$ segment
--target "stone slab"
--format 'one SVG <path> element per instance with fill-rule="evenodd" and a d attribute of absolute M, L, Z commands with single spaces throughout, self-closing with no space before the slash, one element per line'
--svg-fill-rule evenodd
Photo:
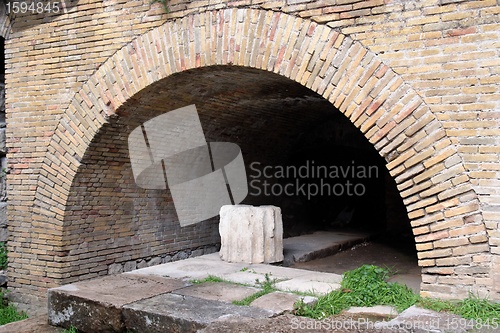
<path fill-rule="evenodd" d="M 262 275 L 269 274 L 273 277 L 279 279 L 289 279 L 303 276 L 307 275 L 311 273 L 311 271 L 300 269 L 285 267 L 266 264 L 253 264 L 247 266 L 247 271 L 257 273 Z"/>
<path fill-rule="evenodd" d="M 179 279 L 187 281 L 195 279 L 203 279 L 211 275 L 221 277 L 226 274 L 238 272 L 247 265 L 240 263 L 228 263 L 223 261 L 219 258 L 217 259 L 211 254 L 193 258 L 177 261 L 140 269 L 130 272 L 124 273 L 127 274 L 154 275 Z"/>
<path fill-rule="evenodd" d="M 208 282 L 191 286 L 173 292 L 178 295 L 198 297 L 209 300 L 214 300 L 224 302 L 229 302 L 241 300 L 258 292 L 260 289 L 252 287 L 242 286 L 234 284 L 219 282 Z"/>
<path fill-rule="evenodd" d="M 307 273 L 298 277 L 299 278 L 303 280 L 308 280 L 322 282 L 339 284 L 342 280 L 342 275 L 337 274 L 333 273 L 320 272 L 310 271 L 306 271 Z"/>
<path fill-rule="evenodd" d="M 292 291 L 306 293 L 312 293 L 315 295 L 324 295 L 332 291 L 340 289 L 340 284 L 336 283 L 330 283 L 319 281 L 313 281 L 306 279 L 299 278 L 295 278 L 289 280 L 280 282 L 275 284 L 276 288 L 282 291 Z"/>
<path fill-rule="evenodd" d="M 6 227 L 7 225 L 7 205 L 9 205 L 5 202 L 0 202 L 0 227 Z M 2 172 L 0 169 L 0 177 L 2 173 Z"/>
<path fill-rule="evenodd" d="M 366 315 L 371 317 L 392 318 L 396 317 L 398 314 L 397 310 L 393 306 L 376 305 L 378 306 L 366 307 L 352 307 L 348 309 L 343 313 L 353 315 Z"/>
<path fill-rule="evenodd" d="M 270 311 L 275 315 L 279 315 L 287 312 L 291 312 L 294 310 L 294 306 L 298 301 L 302 299 L 306 304 L 310 304 L 318 300 L 312 297 L 306 297 L 298 295 L 288 293 L 280 292 L 274 292 L 262 296 L 253 301 L 250 305 L 251 306 Z"/>
<path fill-rule="evenodd" d="M 235 283 L 243 284 L 247 285 L 256 286 L 260 285 L 256 282 L 257 278 L 260 282 L 265 281 L 265 274 L 259 274 L 248 271 L 240 272 L 242 271 L 233 273 L 229 274 L 226 274 L 221 277 L 225 279 L 226 280 Z M 275 276 L 271 276 L 272 279 Z"/>
<path fill-rule="evenodd" d="M 139 276 L 131 274 L 120 274 L 71 284 L 56 288 L 48 289 L 48 318 L 51 325 L 67 327 L 71 325 L 80 330 L 87 332 L 98 332 L 119 331 L 124 328 L 121 316 L 121 308 L 126 304 L 130 303 L 185 287 L 186 283 L 182 281 L 154 276 Z"/>
<path fill-rule="evenodd" d="M 6 154 L 5 153 L 7 152 L 6 145 L 6 129 L 4 128 L 0 128 L 0 153 Z"/>
<path fill-rule="evenodd" d="M 173 332 L 194 333 L 220 318 L 226 316 L 242 316 L 254 318 L 267 318 L 271 316 L 271 312 L 253 307 L 243 306 L 239 306 L 228 303 L 188 296 L 184 296 L 175 294 L 163 294 L 124 306 L 123 311 L 123 318 L 127 329 L 138 332 L 160 333 Z"/>
<path fill-rule="evenodd" d="M 289 266 L 296 262 L 305 262 L 332 255 L 342 250 L 346 249 L 363 242 L 370 238 L 369 234 L 349 232 L 335 232 L 320 231 L 307 235 L 303 235 L 284 239 L 283 243 L 284 249 L 284 255 L 283 266 Z"/>

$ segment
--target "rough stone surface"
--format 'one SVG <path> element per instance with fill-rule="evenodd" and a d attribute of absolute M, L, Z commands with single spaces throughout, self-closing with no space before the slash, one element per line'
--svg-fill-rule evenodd
<path fill-rule="evenodd" d="M 192 251 L 190 257 L 196 257 L 200 256 L 204 254 L 204 249 L 197 249 Z"/>
<path fill-rule="evenodd" d="M 183 251 L 179 251 L 179 252 L 175 254 L 172 258 L 172 261 L 175 261 L 187 259 L 189 256 L 189 254 L 187 252 Z"/>
<path fill-rule="evenodd" d="M 222 277 L 225 279 L 235 283 L 258 286 L 258 281 L 260 282 L 265 281 L 265 274 L 263 274 L 255 273 L 250 270 L 245 270 L 247 271 L 238 271 L 233 273 L 225 274 Z"/>
<path fill-rule="evenodd" d="M 158 265 L 162 263 L 162 258 L 160 257 L 155 257 L 150 260 L 148 264 L 149 266 L 153 266 Z"/>
<path fill-rule="evenodd" d="M 307 279 L 301 277 L 289 280 L 276 283 L 275 286 L 278 289 L 283 291 L 306 292 L 304 293 L 311 292 L 317 295 L 321 295 L 326 294 L 332 291 L 337 290 L 341 287 L 339 283 L 318 281 Z"/>
<path fill-rule="evenodd" d="M 436 332 L 459 333 L 464 333 L 470 330 L 474 330 L 473 321 L 467 321 L 457 315 L 446 313 L 440 313 L 433 311 L 412 306 L 404 311 L 397 317 L 390 321 L 377 323 L 374 328 L 382 329 L 387 328 L 408 327 L 412 327 L 415 329 L 411 332 L 419 333 Z M 483 327 L 477 331 L 486 332 L 497 332 L 500 330 L 492 328 Z"/>
<path fill-rule="evenodd" d="M 194 279 L 203 279 L 211 275 L 221 277 L 239 271 L 246 266 L 241 263 L 228 263 L 221 260 L 217 254 L 212 254 L 199 257 L 186 259 L 187 260 L 169 262 L 164 264 L 149 267 L 134 271 L 133 274 L 150 275 L 156 275 L 186 280 L 188 281 Z"/>
<path fill-rule="evenodd" d="M 5 154 L 6 152 L 6 129 L 4 128 L 0 128 L 0 154 Z"/>
<path fill-rule="evenodd" d="M 127 272 L 135 270 L 137 268 L 137 264 L 136 261 L 129 261 L 124 264 L 124 272 Z"/>
<path fill-rule="evenodd" d="M 139 269 L 143 268 L 148 267 L 148 264 L 146 260 L 139 260 L 137 264 L 137 268 Z"/>
<path fill-rule="evenodd" d="M 6 227 L 7 225 L 7 203 L 5 202 L 0 202 L 0 228 L 2 227 Z M 1 170 L 0 172 L 1 174 Z"/>
<path fill-rule="evenodd" d="M 129 274 L 121 274 L 72 284 L 57 288 L 50 289 L 48 295 L 48 316 L 50 324 L 68 328 L 70 325 L 85 332 L 98 332 L 119 331 L 124 328 L 122 318 L 122 307 L 126 304 L 184 287 L 185 283 L 179 280 L 164 278 L 153 276 L 148 277 Z"/>
<path fill-rule="evenodd" d="M 260 289 L 256 288 L 243 286 L 234 284 L 224 283 L 215 283 L 207 282 L 199 285 L 195 285 L 178 290 L 173 293 L 185 296 L 191 296 L 211 300 L 226 302 L 241 300 L 256 293 Z"/>
<path fill-rule="evenodd" d="M 270 206 L 264 206 L 258 207 L 243 205 L 226 205 L 221 208 L 219 230 L 221 237 L 221 246 L 220 255 L 222 259 L 228 262 L 261 263 L 273 263 L 283 261 L 283 227 L 280 207 Z"/>
<path fill-rule="evenodd" d="M 6 272 L 7 271 L 2 270 L 1 272 L 0 270 L 0 287 L 5 287 L 7 285 L 8 279 Z"/>
<path fill-rule="evenodd" d="M 364 319 L 360 320 L 356 317 L 342 316 L 330 317 L 320 321 L 304 317 L 299 317 L 288 314 L 270 318 L 258 319 L 239 317 L 224 317 L 212 323 L 204 329 L 200 330 L 199 333 L 225 333 L 229 332 L 248 333 L 288 333 L 292 332 L 311 333 L 329 333 L 333 332 L 340 333 L 458 333 L 464 330 L 457 330 L 441 327 L 437 328 L 432 322 L 404 321 L 392 326 L 388 324 L 389 322 L 381 322 L 375 328 L 376 322 L 368 321 Z M 499 329 L 484 327 L 480 329 L 471 329 L 467 332 L 474 333 L 499 333 Z M 434 313 L 433 319 L 439 318 L 443 324 L 449 319 L 446 314 Z"/>
<path fill-rule="evenodd" d="M 6 242 L 8 241 L 8 237 L 9 233 L 7 228 L 6 226 L 4 227 L 0 227 L 0 242 Z"/>
<path fill-rule="evenodd" d="M 348 249 L 355 245 L 363 242 L 369 239 L 369 234 L 342 232 L 337 232 L 333 234 L 330 232 L 319 231 L 311 234 L 298 236 L 284 239 L 284 249 L 285 247 L 283 265 L 289 266 L 296 262 L 305 262 L 332 255 L 340 251 Z"/>
<path fill-rule="evenodd" d="M 164 294 L 152 298 L 146 299 L 123 307 L 123 316 L 126 328 L 140 332 L 160 333 L 169 332 L 194 332 L 205 327 L 210 323 L 221 317 L 231 315 L 245 316 L 255 318 L 265 318 L 271 316 L 271 312 L 251 307 L 234 305 L 229 303 L 173 294 Z"/>
<path fill-rule="evenodd" d="M 288 293 L 280 292 L 274 292 L 262 296 L 253 301 L 250 305 L 259 308 L 273 312 L 274 315 L 278 315 L 282 314 L 286 312 L 291 312 L 294 310 L 294 306 L 298 301 L 302 299 L 305 303 L 310 304 L 316 301 L 317 299 L 309 297 L 307 299 L 306 297 Z"/>
<path fill-rule="evenodd" d="M 366 315 L 370 317 L 393 318 L 397 316 L 398 314 L 397 310 L 393 307 L 389 306 L 385 306 L 377 305 L 379 306 L 365 307 L 351 307 L 344 312 L 349 315 Z"/>
<path fill-rule="evenodd" d="M 37 315 L 24 320 L 0 326 L 0 333 L 61 333 L 61 329 L 50 325 L 47 322 L 47 315 Z"/>
<path fill-rule="evenodd" d="M 119 264 L 111 264 L 108 269 L 108 273 L 109 275 L 118 274 L 123 272 L 123 265 Z"/>

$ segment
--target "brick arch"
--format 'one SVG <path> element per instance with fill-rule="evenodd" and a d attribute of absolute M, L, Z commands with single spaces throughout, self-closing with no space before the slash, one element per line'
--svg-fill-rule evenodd
<path fill-rule="evenodd" d="M 423 293 L 446 297 L 452 291 L 465 296 L 468 290 L 486 288 L 474 278 L 476 264 L 471 257 L 476 254 L 489 254 L 489 247 L 477 197 L 471 186 L 460 156 L 438 120 L 416 92 L 374 54 L 352 39 L 327 26 L 278 12 L 249 9 L 226 9 L 195 14 L 166 23 L 137 38 L 121 49 L 105 62 L 74 96 L 51 139 L 37 186 L 34 220 L 38 226 L 32 229 L 31 238 L 39 237 L 46 238 L 49 233 L 55 237 L 54 244 L 55 265 L 63 267 L 65 263 L 62 237 L 66 201 L 70 193 L 70 188 L 87 148 L 100 129 L 111 117 L 119 117 L 120 111 L 138 92 L 161 79 L 188 69 L 214 65 L 235 65 L 267 70 L 289 78 L 319 93 L 348 117 L 364 134 L 386 160 L 389 172 L 395 179 L 411 220 L 418 250 L 419 263 L 423 268 Z M 64 273 L 55 273 L 56 279 L 64 279 Z M 460 271 L 453 270 L 458 264 L 462 267 Z"/>

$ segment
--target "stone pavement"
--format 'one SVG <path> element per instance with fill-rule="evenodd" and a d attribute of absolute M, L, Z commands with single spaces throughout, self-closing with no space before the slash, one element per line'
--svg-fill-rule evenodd
<path fill-rule="evenodd" d="M 320 321 L 291 315 L 295 303 L 300 299 L 312 303 L 316 299 L 303 293 L 321 295 L 340 287 L 341 275 L 265 264 L 228 263 L 221 260 L 218 253 L 202 256 L 67 285 L 49 290 L 49 323 L 65 327 L 74 326 L 84 332 L 124 332 L 128 330 L 135 332 L 189 332 L 212 333 L 241 332 L 257 333 L 272 332 L 365 332 L 369 333 L 444 332 L 500 332 L 496 327 L 483 327 L 478 330 L 460 326 L 463 322 L 460 317 L 448 314 L 441 314 L 413 307 L 398 315 L 393 308 L 377 307 L 372 309 L 357 308 L 344 312 L 341 316 Z M 0 327 L 0 333 L 58 333 L 62 330 L 48 324 L 46 315 Z M 309 253 L 321 254 L 321 249 L 336 247 L 332 243 L 311 241 L 295 247 L 288 244 L 289 254 L 293 252 L 292 261 L 307 257 Z M 240 301 L 260 291 L 264 281 L 272 281 L 277 291 L 259 297 L 246 306 L 236 305 L 232 301 Z M 348 235 L 341 235 L 332 241 L 344 241 L 344 247 L 350 242 L 356 242 Z M 456 324 L 461 327 L 456 328 L 450 325 Z"/>
<path fill-rule="evenodd" d="M 361 332 L 372 333 L 477 332 L 500 332 L 495 326 L 480 327 L 455 315 L 430 311 L 413 307 L 399 314 L 390 307 L 353 308 L 338 317 L 316 320 L 291 315 L 295 303 L 302 298 L 307 302 L 314 302 L 315 298 L 302 296 L 291 291 L 311 292 L 320 295 L 340 287 L 341 276 L 336 274 L 316 272 L 264 264 L 236 264 L 222 261 L 216 253 L 204 256 L 173 262 L 94 280 L 80 282 L 49 290 L 49 323 L 67 327 L 71 325 L 86 332 L 117 332 L 129 330 L 136 332 L 189 332 L 212 333 L 241 332 L 257 333 L 272 332 Z M 262 286 L 260 282 L 267 280 L 273 279 L 279 291 L 259 297 L 247 306 L 235 305 L 233 301 L 240 301 L 258 292 Z M 211 276 L 228 282 L 220 282 L 213 278 L 197 283 Z"/>
<path fill-rule="evenodd" d="M 294 237 L 287 238 L 283 240 L 284 248 L 284 257 L 283 266 L 289 266 L 296 262 L 307 262 L 315 259 L 327 257 L 366 241 L 370 239 L 370 235 L 365 233 L 338 231 L 334 232 L 322 231 L 318 231 L 313 233 Z"/>
<path fill-rule="evenodd" d="M 205 327 L 222 317 L 232 316 L 258 318 L 267 318 L 291 311 L 299 298 L 311 303 L 315 298 L 298 295 L 296 292 L 304 293 L 325 294 L 340 287 L 341 276 L 333 273 L 324 273 L 263 264 L 240 264 L 223 262 L 216 253 L 141 269 L 130 272 L 72 284 L 49 290 L 49 323 L 65 327 L 73 326 L 88 332 L 118 332 L 125 329 L 129 329 L 140 332 L 194 332 Z M 234 305 L 231 301 L 240 301 L 260 291 L 264 281 L 272 281 L 279 291 L 258 298 L 248 306 Z M 230 283 L 211 282 L 195 283 L 209 277 L 216 277 Z"/>

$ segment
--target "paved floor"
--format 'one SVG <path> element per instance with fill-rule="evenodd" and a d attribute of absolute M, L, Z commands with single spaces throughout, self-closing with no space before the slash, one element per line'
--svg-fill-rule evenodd
<path fill-rule="evenodd" d="M 405 284 L 411 288 L 418 294 L 420 290 L 421 278 L 421 269 L 418 265 L 417 258 L 415 251 L 409 247 L 396 246 L 387 242 L 374 240 L 356 246 L 352 248 L 334 255 L 306 262 L 298 262 L 289 267 L 324 272 L 342 274 L 346 271 L 357 268 L 364 264 L 369 264 L 387 268 L 395 273 L 390 279 L 391 282 L 397 282 Z"/>
<path fill-rule="evenodd" d="M 228 263 L 221 260 L 216 253 L 141 269 L 118 275 L 116 281 L 112 276 L 61 287 L 62 292 L 81 299 L 89 299 L 92 303 L 105 296 L 104 303 L 109 303 L 122 308 L 128 320 L 140 320 L 143 316 L 132 313 L 150 313 L 163 304 L 176 304 L 159 311 L 159 315 L 182 317 L 185 313 L 201 307 L 217 308 L 226 313 L 238 313 L 239 310 L 230 306 L 232 301 L 243 299 L 259 290 L 263 281 L 270 279 L 280 291 L 261 297 L 251 303 L 252 310 L 255 316 L 275 316 L 291 309 L 299 296 L 290 292 L 314 293 L 319 296 L 340 287 L 341 275 L 344 271 L 358 267 L 364 264 L 372 264 L 394 268 L 398 273 L 393 279 L 407 284 L 417 291 L 420 283 L 420 272 L 412 255 L 387 245 L 375 242 L 365 242 L 369 235 L 354 233 L 336 233 L 318 232 L 314 234 L 285 240 L 285 263 L 293 267 L 262 264 Z M 32 332 L 58 332 L 58 330 L 46 324 L 46 318 L 38 317 L 20 324 L 0 327 L 0 333 L 9 332 L 25 333 Z M 203 280 L 211 275 L 241 285 L 216 283 L 192 284 L 193 280 Z M 208 312 L 204 320 L 217 317 L 216 313 Z M 180 298 L 184 302 L 185 309 L 179 306 Z M 253 319 L 251 323 L 259 322 L 265 319 Z M 281 321 L 292 318 L 279 316 Z M 88 317 L 85 306 L 82 313 Z M 149 286 L 147 292 L 143 292 L 145 286 Z M 227 307 L 220 303 L 228 303 Z"/>
<path fill-rule="evenodd" d="M 214 253 L 198 257 L 164 264 L 136 270 L 125 274 L 142 275 L 152 275 L 180 279 L 185 281 L 200 280 L 204 279 L 210 276 L 218 277 L 230 282 L 254 286 L 259 286 L 262 282 L 266 281 L 266 276 L 275 282 L 275 286 L 278 290 L 285 291 L 309 292 L 317 294 L 325 294 L 340 287 L 341 275 L 332 273 L 328 273 L 264 264 L 227 263 L 221 260 L 218 253 Z"/>
<path fill-rule="evenodd" d="M 329 231 L 318 231 L 313 233 L 294 237 L 287 238 L 283 240 L 284 246 L 284 257 L 283 266 L 289 266 L 299 262 L 306 262 L 320 258 L 330 256 L 364 242 L 370 238 L 370 234 L 359 232 L 337 231 L 333 232 Z"/>

